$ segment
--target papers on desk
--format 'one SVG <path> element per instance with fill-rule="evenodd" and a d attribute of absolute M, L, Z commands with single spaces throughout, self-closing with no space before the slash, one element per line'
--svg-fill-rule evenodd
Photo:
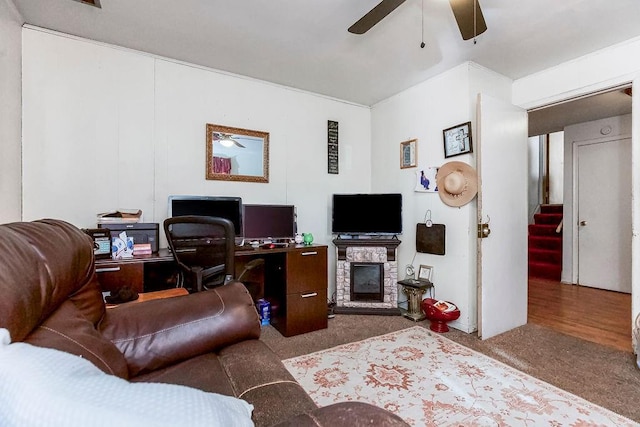
<path fill-rule="evenodd" d="M 142 211 L 139 209 L 121 209 L 114 211 L 101 213 L 97 214 L 97 223 L 100 224 L 131 223 L 135 223 L 142 222 Z"/>

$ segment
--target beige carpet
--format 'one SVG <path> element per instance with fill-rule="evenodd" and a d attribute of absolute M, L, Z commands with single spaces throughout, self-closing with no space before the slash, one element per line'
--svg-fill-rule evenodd
<path fill-rule="evenodd" d="M 635 366 L 634 354 L 614 350 L 607 347 L 557 333 L 547 328 L 529 324 L 488 340 L 479 340 L 475 334 L 468 334 L 453 329 L 444 336 L 465 346 L 478 351 L 528 374 L 640 423 L 640 372 Z M 270 326 L 263 327 L 262 340 L 268 345 L 283 359 L 299 356 L 417 325 L 413 321 L 399 316 L 372 316 L 338 315 L 330 320 L 328 329 L 286 338 Z M 428 321 L 417 322 L 419 326 L 428 327 Z"/>
<path fill-rule="evenodd" d="M 409 328 L 356 342 L 285 360 L 285 366 L 320 407 L 343 401 L 358 401 L 374 404 L 395 413 L 413 426 L 505 425 L 512 426 L 636 426 L 634 422 L 539 380 L 419 326 Z"/>

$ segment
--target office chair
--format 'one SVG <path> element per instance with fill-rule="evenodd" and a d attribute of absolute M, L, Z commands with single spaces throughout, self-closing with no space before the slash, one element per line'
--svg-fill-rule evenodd
<path fill-rule="evenodd" d="M 181 285 L 197 292 L 226 284 L 233 279 L 234 275 L 235 234 L 232 222 L 224 218 L 204 216 L 179 216 L 166 219 L 164 223 L 164 228 L 170 249 L 176 262 L 180 266 L 185 280 Z"/>

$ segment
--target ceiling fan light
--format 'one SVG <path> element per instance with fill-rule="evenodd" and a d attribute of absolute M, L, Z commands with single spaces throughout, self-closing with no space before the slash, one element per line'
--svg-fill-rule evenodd
<path fill-rule="evenodd" d="M 235 145 L 235 141 L 228 136 L 222 137 L 224 138 L 219 139 L 219 143 L 224 146 L 227 147 L 231 147 Z"/>

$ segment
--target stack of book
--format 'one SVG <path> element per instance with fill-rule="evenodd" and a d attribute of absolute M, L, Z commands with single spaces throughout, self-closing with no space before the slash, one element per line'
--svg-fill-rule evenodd
<path fill-rule="evenodd" d="M 120 209 L 120 210 L 102 213 L 97 214 L 97 224 L 106 224 L 137 223 L 142 222 L 142 211 L 139 209 Z"/>
<path fill-rule="evenodd" d="M 133 247 L 133 254 L 134 256 L 143 255 L 151 255 L 152 253 L 151 243 L 141 243 L 139 244 L 134 244 Z"/>

